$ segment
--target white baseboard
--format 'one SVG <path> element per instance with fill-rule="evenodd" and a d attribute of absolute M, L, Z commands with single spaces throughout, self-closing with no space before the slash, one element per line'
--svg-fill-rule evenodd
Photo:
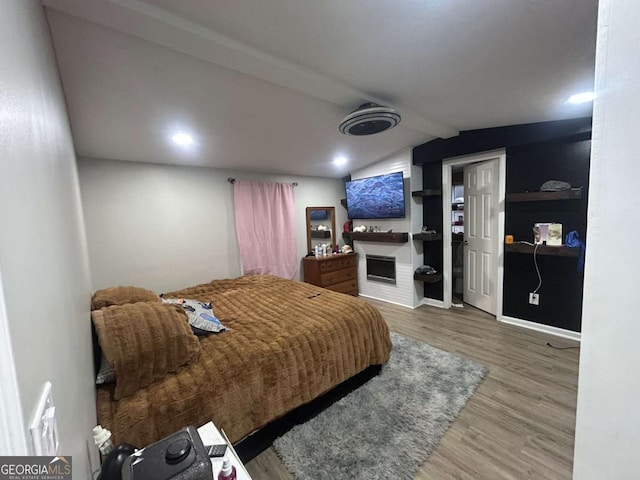
<path fill-rule="evenodd" d="M 367 298 L 384 302 L 404 307 L 409 308 L 415 308 L 408 305 L 406 305 L 401 303 L 395 302 L 385 299 L 359 293 L 358 296 L 361 297 Z"/>
<path fill-rule="evenodd" d="M 499 317 L 499 321 L 512 325 L 549 334 L 555 336 L 580 342 L 581 340 L 581 333 L 568 330 L 556 327 L 516 318 L 504 316 Z"/>
<path fill-rule="evenodd" d="M 444 309 L 445 308 L 444 303 L 443 301 L 430 298 L 425 298 L 421 301 L 420 305 L 424 305 L 431 306 Z"/>

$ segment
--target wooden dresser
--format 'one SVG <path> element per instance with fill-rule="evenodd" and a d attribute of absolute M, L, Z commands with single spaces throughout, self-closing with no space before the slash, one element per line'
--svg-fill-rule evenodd
<path fill-rule="evenodd" d="M 317 258 L 312 256 L 303 258 L 304 278 L 305 282 L 335 291 L 355 296 L 359 295 L 358 294 L 357 263 L 357 254 L 352 253 L 348 254 L 339 254 Z"/>

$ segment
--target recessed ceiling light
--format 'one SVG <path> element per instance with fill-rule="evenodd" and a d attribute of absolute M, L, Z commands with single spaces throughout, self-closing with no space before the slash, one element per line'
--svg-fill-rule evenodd
<path fill-rule="evenodd" d="M 576 104 L 584 103 L 592 101 L 596 98 L 596 92 L 580 92 L 582 93 L 575 94 L 568 98 L 567 103 Z"/>
<path fill-rule="evenodd" d="M 182 146 L 187 146 L 191 145 L 195 142 L 194 141 L 192 136 L 186 133 L 180 132 L 181 133 L 177 133 L 172 136 L 172 141 L 176 144 Z"/>
<path fill-rule="evenodd" d="M 335 165 L 340 166 L 345 165 L 347 162 L 347 158 L 344 156 L 336 156 L 333 161 Z"/>

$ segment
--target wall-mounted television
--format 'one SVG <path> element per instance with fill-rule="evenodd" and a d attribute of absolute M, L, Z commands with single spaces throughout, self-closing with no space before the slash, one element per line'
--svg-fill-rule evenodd
<path fill-rule="evenodd" d="M 405 207 L 402 171 L 393 173 L 354 180 L 345 183 L 347 206 L 349 219 L 372 219 L 405 218 Z"/>

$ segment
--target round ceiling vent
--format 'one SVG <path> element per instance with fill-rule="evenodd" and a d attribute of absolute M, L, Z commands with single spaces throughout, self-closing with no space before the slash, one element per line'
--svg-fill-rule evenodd
<path fill-rule="evenodd" d="M 389 107 L 381 106 L 374 103 L 367 103 L 362 105 L 356 110 L 345 117 L 341 122 L 339 126 L 339 131 L 344 134 L 349 135 L 356 135 L 358 136 L 375 134 L 394 127 L 400 123 L 401 117 L 397 111 Z"/>

